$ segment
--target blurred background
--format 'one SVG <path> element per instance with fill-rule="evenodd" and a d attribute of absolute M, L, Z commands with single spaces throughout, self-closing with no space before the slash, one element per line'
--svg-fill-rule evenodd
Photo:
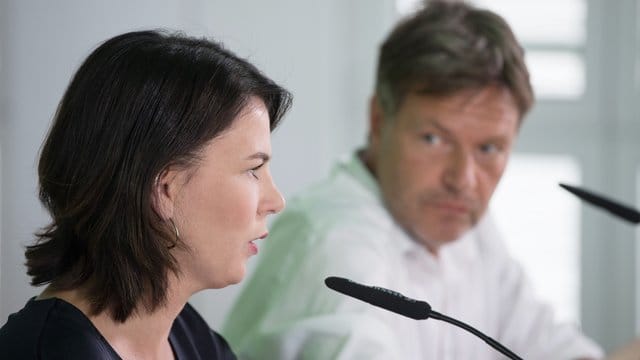
<path fill-rule="evenodd" d="M 365 143 L 367 102 L 371 93 L 378 44 L 398 18 L 416 8 L 417 0 L 232 0 L 109 0 L 0 0 L 0 324 L 40 290 L 29 286 L 24 265 L 23 247 L 32 241 L 34 232 L 49 221 L 37 198 L 36 166 L 39 150 L 60 99 L 73 72 L 96 45 L 107 38 L 126 31 L 153 28 L 179 29 L 190 35 L 213 37 L 292 91 L 295 97 L 293 108 L 273 137 L 273 173 L 286 198 L 326 175 L 335 158 Z M 515 153 L 494 198 L 492 206 L 510 248 L 529 273 L 539 296 L 552 304 L 560 318 L 574 322 L 608 350 L 640 334 L 640 253 L 638 229 L 584 204 L 558 187 L 558 182 L 584 186 L 637 207 L 640 200 L 640 0 L 474 0 L 475 4 L 493 9 L 505 17 L 524 44 L 538 101 L 525 121 Z M 218 330 L 241 285 L 199 293 L 191 300 L 213 328 Z"/>

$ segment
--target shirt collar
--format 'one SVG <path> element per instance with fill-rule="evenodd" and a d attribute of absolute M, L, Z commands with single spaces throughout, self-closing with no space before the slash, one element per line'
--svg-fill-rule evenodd
<path fill-rule="evenodd" d="M 381 204 L 383 204 L 380 190 L 376 179 L 363 162 L 359 155 L 360 151 L 359 150 L 347 155 L 341 157 L 334 172 L 344 172 L 350 175 L 355 180 L 373 197 Z"/>
<path fill-rule="evenodd" d="M 423 246 L 419 244 L 409 236 L 403 228 L 397 224 L 384 204 L 378 182 L 359 156 L 360 149 L 350 154 L 341 157 L 336 168 L 334 169 L 334 173 L 344 172 L 357 182 L 366 192 L 381 207 L 391 220 L 392 225 L 389 231 L 389 239 L 394 240 L 394 245 L 402 254 L 426 251 Z"/>

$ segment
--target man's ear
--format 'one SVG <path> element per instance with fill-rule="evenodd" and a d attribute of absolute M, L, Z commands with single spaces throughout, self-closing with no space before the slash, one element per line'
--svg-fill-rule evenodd
<path fill-rule="evenodd" d="M 374 94 L 370 99 L 369 110 L 369 132 L 368 136 L 369 146 L 370 149 L 376 149 L 379 145 L 382 134 L 384 123 L 384 110 L 383 110 L 378 97 Z"/>
<path fill-rule="evenodd" d="M 152 202 L 154 210 L 163 220 L 172 219 L 174 214 L 181 176 L 180 175 L 181 171 L 173 168 L 169 167 L 158 174 L 154 180 L 152 195 Z"/>

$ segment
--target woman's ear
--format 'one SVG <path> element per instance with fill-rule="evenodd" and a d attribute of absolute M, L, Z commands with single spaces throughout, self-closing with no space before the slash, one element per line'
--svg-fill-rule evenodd
<path fill-rule="evenodd" d="M 179 187 L 180 173 L 181 173 L 178 169 L 167 168 L 159 173 L 154 180 L 152 194 L 152 202 L 154 210 L 163 220 L 167 220 L 173 218 L 175 209 Z"/>

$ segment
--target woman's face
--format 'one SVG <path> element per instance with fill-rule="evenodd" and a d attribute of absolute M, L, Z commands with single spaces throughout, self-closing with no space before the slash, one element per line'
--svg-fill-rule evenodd
<path fill-rule="evenodd" d="M 271 155 L 270 125 L 268 112 L 262 100 L 254 97 L 240 113 L 229 128 L 206 145 L 202 151 L 199 162 L 191 169 L 170 171 L 162 177 L 169 188 L 167 197 L 172 199 L 169 217 L 174 221 L 182 241 L 189 247 L 188 252 L 175 247 L 175 253 L 182 275 L 180 282 L 188 282 L 193 291 L 209 288 L 220 288 L 241 281 L 244 276 L 246 260 L 258 252 L 256 241 L 267 236 L 266 220 L 268 215 L 275 214 L 284 208 L 284 200 L 272 180 L 268 161 Z"/>

